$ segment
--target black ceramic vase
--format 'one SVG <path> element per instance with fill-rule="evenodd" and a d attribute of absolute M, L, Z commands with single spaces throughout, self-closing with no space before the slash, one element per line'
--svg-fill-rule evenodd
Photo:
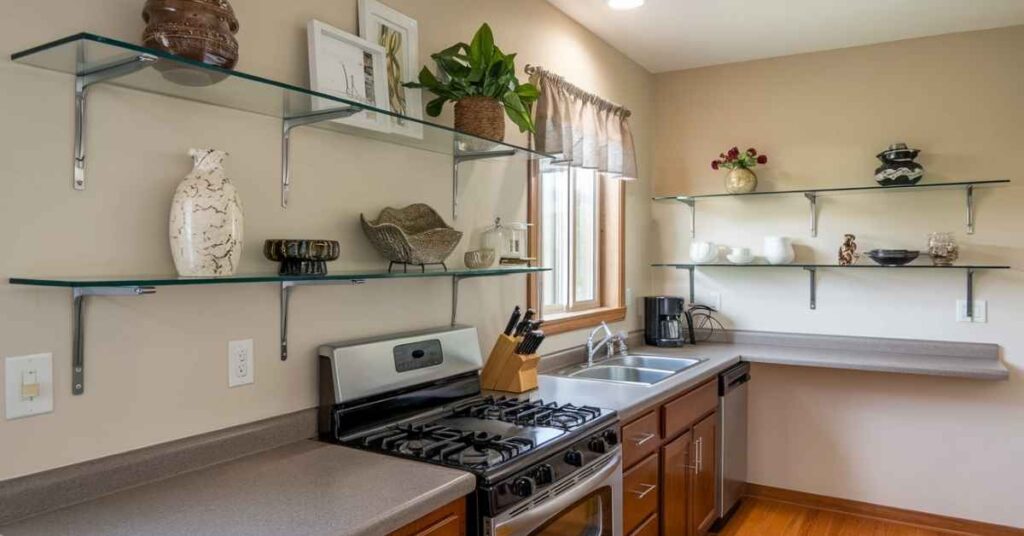
<path fill-rule="evenodd" d="M 877 157 L 883 164 L 875 170 L 876 181 L 883 186 L 902 186 L 915 184 L 923 178 L 924 167 L 913 161 L 919 154 L 919 149 L 911 149 L 904 143 L 891 144 L 888 149 L 878 154 Z"/>

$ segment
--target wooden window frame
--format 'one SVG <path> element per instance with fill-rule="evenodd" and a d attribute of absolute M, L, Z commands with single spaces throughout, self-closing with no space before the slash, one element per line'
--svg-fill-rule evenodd
<path fill-rule="evenodd" d="M 598 294 L 601 300 L 599 307 L 576 312 L 561 313 L 555 318 L 545 318 L 543 330 L 549 335 L 591 328 L 603 322 L 617 322 L 626 319 L 627 307 L 625 293 L 625 234 L 626 221 L 625 212 L 626 196 L 623 182 L 606 179 L 599 175 L 597 179 L 599 187 L 598 199 L 601 206 L 598 229 L 599 237 Z M 541 254 L 540 204 L 541 197 L 540 186 L 541 175 L 539 160 L 528 163 L 528 221 L 534 225 L 529 226 L 529 257 L 539 259 Z M 540 275 L 532 274 L 527 279 L 527 305 L 537 311 L 542 311 L 539 281 Z M 617 230 L 618 237 L 608 235 Z M 618 194 L 613 199 L 610 194 Z"/>

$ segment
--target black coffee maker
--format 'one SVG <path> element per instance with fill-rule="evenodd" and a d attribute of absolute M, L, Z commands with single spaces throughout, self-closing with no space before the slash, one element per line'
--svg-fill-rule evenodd
<path fill-rule="evenodd" d="M 645 297 L 645 341 L 647 345 L 662 347 L 678 347 L 687 344 L 695 344 L 693 321 L 689 311 L 685 307 L 685 300 L 680 297 L 657 296 L 655 297 Z"/>

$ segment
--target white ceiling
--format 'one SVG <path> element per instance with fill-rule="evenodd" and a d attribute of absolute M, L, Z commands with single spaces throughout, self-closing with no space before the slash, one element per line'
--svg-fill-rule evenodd
<path fill-rule="evenodd" d="M 614 11 L 602 0 L 547 0 L 651 72 L 661 72 L 900 40 L 917 37 L 1024 24 L 1024 0 L 647 0 L 643 7 L 627 11 Z"/>

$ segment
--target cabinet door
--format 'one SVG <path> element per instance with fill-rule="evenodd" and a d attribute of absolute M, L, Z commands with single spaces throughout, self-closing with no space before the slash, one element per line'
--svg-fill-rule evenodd
<path fill-rule="evenodd" d="M 658 524 L 659 520 L 657 514 L 654 514 L 645 521 L 633 532 L 628 536 L 659 536 Z"/>
<path fill-rule="evenodd" d="M 693 534 L 698 535 L 706 534 L 717 517 L 716 506 L 717 464 L 717 439 L 718 415 L 716 411 L 697 423 L 693 429 L 693 445 L 695 469 L 692 488 L 692 516 Z"/>
<path fill-rule="evenodd" d="M 389 536 L 465 536 L 467 527 L 466 508 L 466 499 L 462 498 L 439 509 L 390 534 Z"/>
<path fill-rule="evenodd" d="M 662 494 L 661 508 L 662 536 L 687 536 L 689 527 L 691 476 L 693 464 L 692 459 L 693 437 L 690 431 L 661 448 Z"/>
<path fill-rule="evenodd" d="M 628 534 L 635 530 L 646 519 L 652 514 L 657 513 L 659 502 L 659 459 L 657 454 L 653 454 L 623 474 L 623 532 Z"/>

